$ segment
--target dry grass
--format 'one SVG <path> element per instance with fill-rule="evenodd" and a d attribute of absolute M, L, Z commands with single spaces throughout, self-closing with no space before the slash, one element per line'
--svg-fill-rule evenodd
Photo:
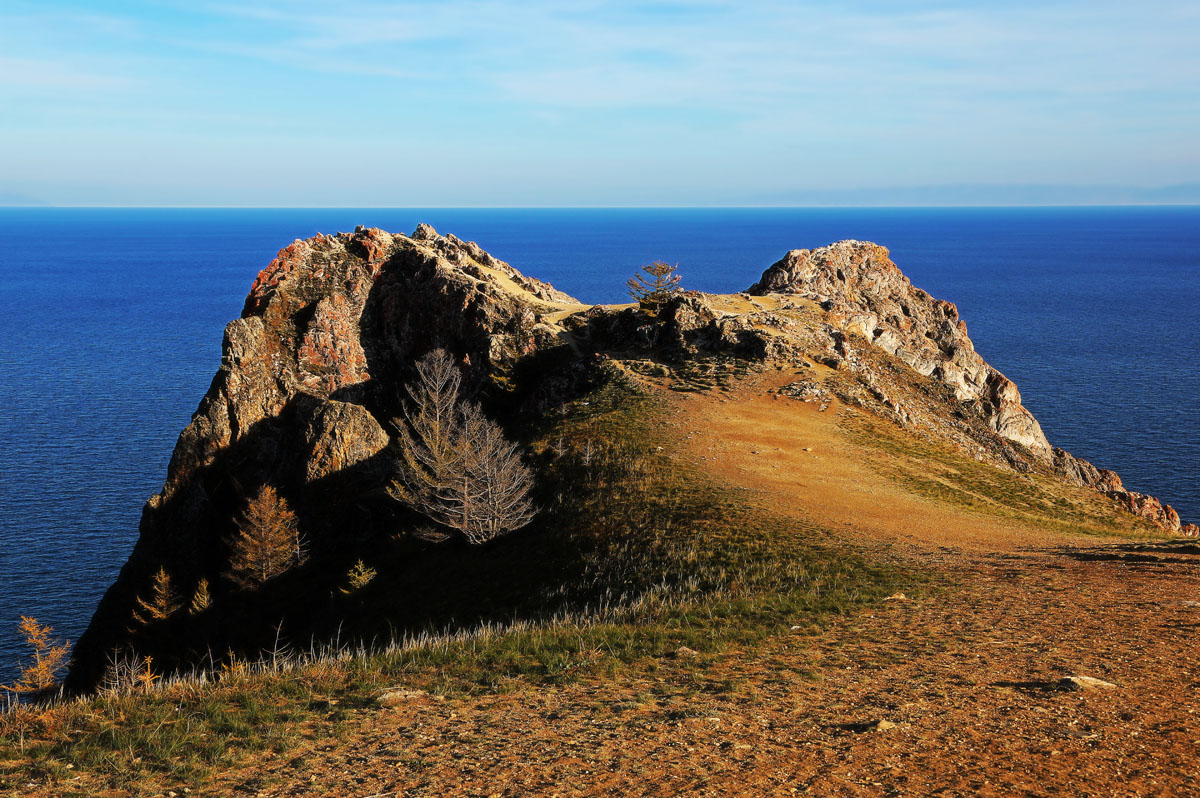
<path fill-rule="evenodd" d="M 18 708 L 0 717 L 0 785 L 14 789 L 30 783 L 68 795 L 74 782 L 84 791 L 110 787 L 147 795 L 207 781 L 218 772 L 263 756 L 297 756 L 317 739 L 336 738 L 341 719 L 372 706 L 382 687 L 400 684 L 436 695 L 487 695 L 535 685 L 571 685 L 582 679 L 630 677 L 653 672 L 684 646 L 698 653 L 690 667 L 701 668 L 720 652 L 749 647 L 792 627 L 819 628 L 825 619 L 870 603 L 902 586 L 911 593 L 917 578 L 839 544 L 814 524 L 753 509 L 741 491 L 723 486 L 673 455 L 660 404 L 615 377 L 539 438 L 546 462 L 544 523 L 559 533 L 554 546 L 571 549 L 570 569 L 541 587 L 533 605 L 546 609 L 527 617 L 405 637 L 381 646 L 332 646 L 300 653 L 283 646 L 256 661 L 225 661 L 111 694 L 51 706 Z M 382 572 L 355 595 L 387 589 Z"/>

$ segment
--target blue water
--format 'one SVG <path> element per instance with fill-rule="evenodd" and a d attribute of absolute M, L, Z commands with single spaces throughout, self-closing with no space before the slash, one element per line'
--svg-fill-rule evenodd
<path fill-rule="evenodd" d="M 133 545 L 142 502 L 160 488 L 172 447 L 218 366 L 223 325 L 237 314 L 254 275 L 291 239 L 367 225 L 409 233 L 420 220 L 473 241 L 521 269 L 590 302 L 622 301 L 624 279 L 640 264 L 656 259 L 678 261 L 687 287 L 719 292 L 744 289 L 789 248 L 816 246 L 847 237 L 884 243 L 915 284 L 958 305 L 980 353 L 1017 383 L 1052 442 L 1121 473 L 1130 487 L 1162 496 L 1190 519 L 1200 519 L 1200 368 L 1200 208 L 1115 208 L 1109 209 L 567 210 L 141 210 L 0 209 L 0 645 L 0 681 L 11 677 L 16 653 L 15 627 L 20 614 L 32 614 L 75 639 Z"/>

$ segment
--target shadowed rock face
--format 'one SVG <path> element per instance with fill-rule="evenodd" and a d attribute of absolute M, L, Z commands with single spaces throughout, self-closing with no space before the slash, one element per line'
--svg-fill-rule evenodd
<path fill-rule="evenodd" d="M 145 504 L 137 546 L 76 649 L 71 686 L 88 687 L 97 679 L 107 650 L 123 644 L 132 603 L 154 569 L 163 563 L 185 597 L 202 576 L 217 585 L 237 514 L 262 484 L 272 483 L 299 514 L 316 556 L 390 517 L 375 506 L 391 473 L 388 427 L 400 411 L 400 394 L 412 361 L 437 345 L 446 348 L 468 368 L 468 383 L 478 386 L 510 368 L 518 359 L 554 337 L 554 330 L 537 320 L 540 313 L 579 305 L 574 299 L 492 257 L 477 246 L 421 225 L 410 237 L 371 229 L 292 242 L 256 277 L 240 317 L 226 327 L 220 369 L 174 449 L 163 490 Z"/>
<path fill-rule="evenodd" d="M 1020 445 L 1068 481 L 1106 493 L 1131 511 L 1171 531 L 1182 531 L 1177 512 L 1153 497 L 1124 490 L 1119 476 L 1050 445 L 1035 417 L 1023 405 L 1016 385 L 985 361 L 976 351 L 955 305 L 917 289 L 892 261 L 886 248 L 870 242 L 846 240 L 822 248 L 793 250 L 763 273 L 759 281 L 747 290 L 752 295 L 789 294 L 820 302 L 829 322 L 844 332 L 854 334 L 902 361 L 921 374 L 939 380 L 951 388 L 957 400 L 981 410 L 990 428 L 1001 438 Z M 1191 525 L 1184 533 L 1193 534 Z"/>
<path fill-rule="evenodd" d="M 395 415 L 399 386 L 411 360 L 435 346 L 445 346 L 470 367 L 477 380 L 506 367 L 535 346 L 534 312 L 549 301 L 575 302 L 571 298 L 521 274 L 478 248 L 422 225 L 411 238 L 374 229 L 293 242 L 256 277 L 241 317 L 227 325 L 220 369 L 174 452 L 163 491 L 150 502 L 142 530 L 157 528 L 161 514 L 176 533 L 183 519 L 168 506 L 181 498 L 189 517 L 210 498 L 194 477 L 219 455 L 252 433 L 276 452 L 275 464 L 264 463 L 257 478 L 287 480 L 293 471 L 304 474 L 305 482 L 353 467 L 377 454 L 389 441 L 382 427 Z M 296 428 L 266 429 L 302 397 Z M 283 458 L 284 437 L 303 443 Z"/>

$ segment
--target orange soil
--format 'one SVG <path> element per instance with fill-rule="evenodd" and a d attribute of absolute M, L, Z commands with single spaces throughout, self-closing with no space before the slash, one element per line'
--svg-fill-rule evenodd
<path fill-rule="evenodd" d="M 774 509 L 806 516 L 857 540 L 921 560 L 944 587 L 918 599 L 898 598 L 835 624 L 821 634 L 779 635 L 760 648 L 701 659 L 666 659 L 651 678 L 631 678 L 457 700 L 414 699 L 397 707 L 365 711 L 345 730 L 349 744 L 314 746 L 298 773 L 284 765 L 226 775 L 217 791 L 261 786 L 264 795 L 665 796 L 793 795 L 1167 796 L 1200 794 L 1200 723 L 1192 699 L 1200 663 L 1200 547 L 1193 543 L 1114 542 L 1048 532 L 928 501 L 870 470 L 861 449 L 837 429 L 835 404 L 825 414 L 803 403 L 768 397 L 762 384 L 727 395 L 681 395 L 674 422 L 688 443 L 687 455 Z M 1058 682 L 1068 675 L 1092 676 L 1116 684 L 1117 688 L 1067 692 Z"/>
<path fill-rule="evenodd" d="M 797 379 L 793 372 L 781 376 L 752 380 L 729 394 L 684 394 L 678 399 L 675 420 L 693 459 L 723 480 L 745 488 L 774 511 L 806 517 L 827 528 L 852 537 L 928 550 L 985 551 L 1010 550 L 1054 542 L 1090 542 L 1085 536 L 1052 533 L 1017 522 L 974 513 L 914 494 L 870 468 L 864 447 L 855 443 L 838 427 L 837 416 L 846 409 L 836 400 L 822 413 L 817 405 L 770 394 L 769 390 Z"/>

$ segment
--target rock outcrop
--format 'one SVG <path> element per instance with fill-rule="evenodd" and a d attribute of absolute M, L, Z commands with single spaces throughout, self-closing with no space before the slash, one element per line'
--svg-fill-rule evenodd
<path fill-rule="evenodd" d="M 157 630 L 156 637 L 130 629 L 131 610 L 158 568 L 165 567 L 185 601 L 203 578 L 213 587 L 213 599 L 244 613 L 232 624 L 228 616 L 187 618 L 188 638 L 162 645 L 162 664 L 190 645 L 193 663 L 214 639 L 224 646 L 254 606 L 270 604 L 269 589 L 244 598 L 225 579 L 238 515 L 261 486 L 272 484 L 300 517 L 312 563 L 336 562 L 361 541 L 395 539 L 401 507 L 385 491 L 396 467 L 391 435 L 414 360 L 435 347 L 446 348 L 464 368 L 464 388 L 514 412 L 543 410 L 595 376 L 595 365 L 623 358 L 631 371 L 646 374 L 686 374 L 702 390 L 730 360 L 744 373 L 748 363 L 787 365 L 802 376 L 783 393 L 828 407 L 836 394 L 961 448 L 972 456 L 1023 472 L 1035 467 L 1109 495 L 1127 510 L 1173 532 L 1182 530 L 1177 513 L 1154 498 L 1126 491 L 1118 476 L 1051 446 L 1014 385 L 976 353 L 955 307 L 912 286 L 880 246 L 851 240 L 815 250 L 794 250 L 766 271 L 749 293 L 774 300 L 681 292 L 652 317 L 636 307 L 585 306 L 543 282 L 527 277 L 475 245 L 421 224 L 410 237 L 362 227 L 351 234 L 321 235 L 287 245 L 255 279 L 241 313 L 225 330 L 220 368 L 173 452 L 163 489 L 145 504 L 137 546 L 76 648 L 69 686 L 81 690 L 96 686 L 111 651 L 136 647 L 140 654 L 179 631 Z M 301 581 L 284 588 L 275 599 L 294 617 L 292 602 L 318 584 L 325 593 L 301 614 L 337 610 L 330 583 Z M 248 631 L 249 646 L 262 639 L 261 629 Z M 803 377 L 820 369 L 828 366 L 822 381 Z"/>
<path fill-rule="evenodd" d="M 437 345 L 448 349 L 467 369 L 469 383 L 476 388 L 504 378 L 520 358 L 555 338 L 559 329 L 541 320 L 550 313 L 583 308 L 573 298 L 521 273 L 472 244 L 422 225 L 409 237 L 361 227 L 352 234 L 322 235 L 287 245 L 253 282 L 241 316 L 226 327 L 220 367 L 192 420 L 179 437 L 162 491 L 146 502 L 136 550 L 101 604 L 90 628 L 77 646 L 72 682 L 87 687 L 97 679 L 105 651 L 122 645 L 131 607 L 154 569 L 163 564 L 185 594 L 203 577 L 216 586 L 236 517 L 259 486 L 272 483 L 299 514 L 314 552 L 335 548 L 389 516 L 369 508 L 392 474 L 388 428 L 400 411 L 400 398 L 412 361 Z"/>
<path fill-rule="evenodd" d="M 1017 386 L 977 355 L 955 304 L 935 298 L 915 287 L 891 260 L 887 249 L 874 243 L 848 240 L 813 250 L 793 250 L 766 271 L 748 293 L 758 295 L 773 293 L 797 294 L 822 304 L 831 322 L 846 332 L 853 332 L 927 376 L 933 376 L 951 387 L 959 401 L 980 403 L 991 427 L 1003 438 L 1021 444 L 1045 460 L 1051 459 L 1051 448 L 1036 419 L 1023 407 Z"/>
<path fill-rule="evenodd" d="M 887 248 L 870 242 L 847 240 L 824 247 L 792 250 L 765 271 L 759 281 L 747 290 L 750 295 L 782 294 L 799 296 L 821 304 L 829 322 L 844 334 L 835 338 L 834 357 L 850 361 L 851 346 L 845 334 L 853 334 L 901 361 L 919 373 L 942 382 L 952 390 L 956 399 L 980 414 L 999 437 L 1021 447 L 1070 482 L 1106 493 L 1131 512 L 1175 533 L 1182 530 L 1177 512 L 1154 497 L 1124 490 L 1119 476 L 1050 445 L 1036 419 L 1022 404 L 1017 386 L 978 355 L 955 305 L 915 287 L 890 258 Z"/>

